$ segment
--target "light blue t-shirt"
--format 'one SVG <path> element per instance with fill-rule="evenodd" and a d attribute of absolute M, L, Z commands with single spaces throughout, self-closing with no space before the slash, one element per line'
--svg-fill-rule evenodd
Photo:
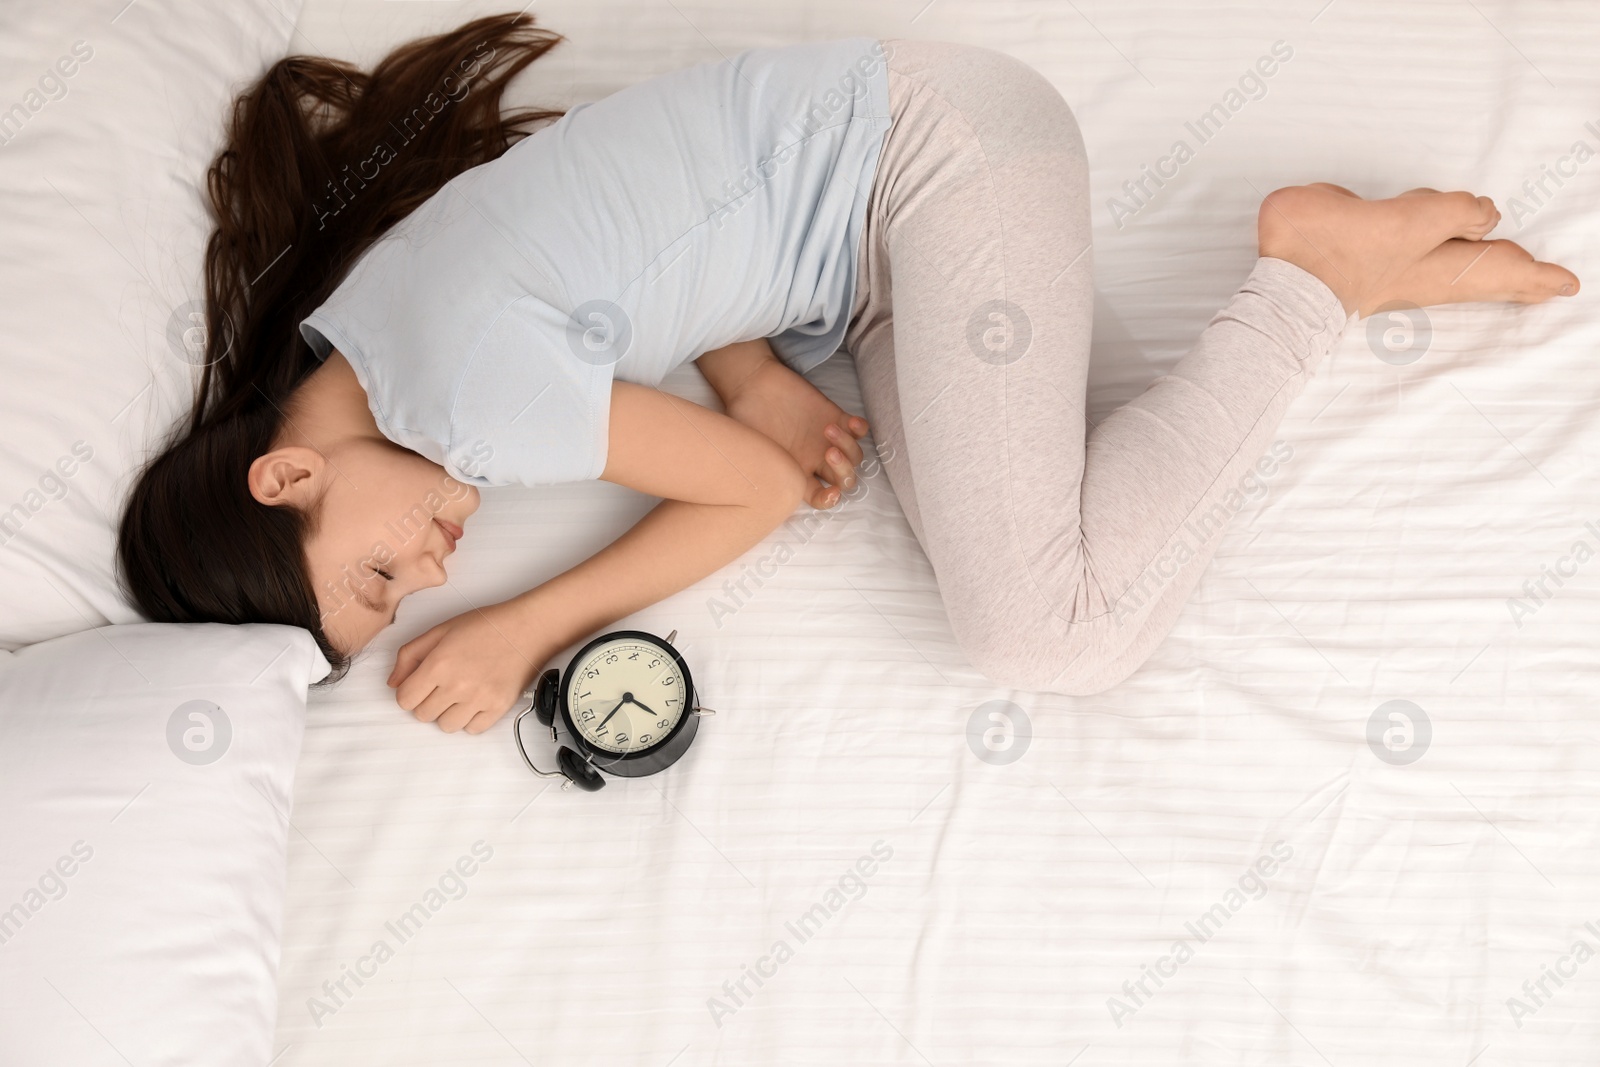
<path fill-rule="evenodd" d="M 481 486 L 517 483 L 538 485 L 598 478 L 606 463 L 611 379 L 655 387 L 682 362 L 731 343 L 765 337 L 785 364 L 802 373 L 827 359 L 841 344 L 856 289 L 856 252 L 889 115 L 885 46 L 877 39 L 860 37 L 753 50 L 648 79 L 596 102 L 580 104 L 493 160 L 459 175 L 376 242 L 300 329 L 320 359 L 334 346 L 350 360 L 384 436 L 444 466 L 454 477 Z"/>

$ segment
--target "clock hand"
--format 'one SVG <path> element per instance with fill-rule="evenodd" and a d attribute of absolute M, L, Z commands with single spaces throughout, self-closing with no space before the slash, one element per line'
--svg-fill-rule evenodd
<path fill-rule="evenodd" d="M 597 731 L 603 728 L 628 700 L 626 697 L 625 697 L 594 729 Z"/>
<path fill-rule="evenodd" d="M 642 708 L 651 716 L 655 716 L 658 714 L 647 705 L 635 698 L 630 698 L 633 703 Z"/>

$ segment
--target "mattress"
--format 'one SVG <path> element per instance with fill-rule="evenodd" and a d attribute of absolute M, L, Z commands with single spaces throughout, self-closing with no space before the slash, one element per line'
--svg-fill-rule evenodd
<path fill-rule="evenodd" d="M 608 483 L 487 491 L 445 587 L 418 593 L 340 687 L 314 695 L 294 799 L 276 1050 L 283 1067 L 356 1064 L 723 1065 L 770 1064 L 1590 1064 L 1600 1038 L 1600 750 L 1594 705 L 1600 625 L 1600 373 L 1600 67 L 1600 16 L 1557 2 L 1060 3 L 1056 0 L 778 5 L 569 0 L 539 6 L 539 20 L 570 39 L 528 73 L 524 95 L 569 106 L 662 71 L 760 45 L 856 34 L 970 41 L 1037 66 L 1075 109 L 1091 156 L 1097 295 L 1089 416 L 1100 418 L 1174 363 L 1250 269 L 1259 196 L 1281 185 L 1327 180 L 1376 197 L 1421 185 L 1495 196 L 1505 236 L 1573 269 L 1589 286 L 1577 298 L 1527 310 L 1484 304 L 1428 309 L 1425 323 L 1355 322 L 1281 424 L 1277 470 L 1235 517 L 1176 627 L 1139 673 L 1104 695 L 1080 698 L 999 689 L 966 662 L 950 631 L 932 571 L 870 450 L 858 490 L 833 512 L 801 512 L 736 563 L 615 626 L 676 634 L 710 716 L 685 759 L 665 773 L 587 793 L 552 788 L 521 765 L 506 718 L 482 736 L 446 735 L 399 710 L 384 681 L 399 644 L 471 606 L 501 601 L 568 568 L 619 535 L 654 502 Z M 359 59 L 492 8 L 308 0 L 295 47 Z M 854 366 L 842 351 L 810 376 L 846 409 L 862 412 Z M 1138 180 L 1182 139 L 1193 151 L 1162 186 Z M 699 371 L 685 365 L 663 387 L 715 407 Z M 1190 129 L 1222 102 L 1227 121 Z M 1241 81 L 1274 54 L 1273 76 Z"/>

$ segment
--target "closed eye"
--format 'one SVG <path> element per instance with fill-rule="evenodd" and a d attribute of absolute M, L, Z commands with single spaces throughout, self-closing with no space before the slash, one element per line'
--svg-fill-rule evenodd
<path fill-rule="evenodd" d="M 369 596 L 365 591 L 361 590 L 358 594 L 364 605 L 376 613 L 383 614 L 383 607 Z M 384 569 L 374 567 L 375 573 L 389 582 L 395 581 L 393 575 Z M 397 617 L 397 608 L 389 614 L 388 625 L 392 625 Z"/>

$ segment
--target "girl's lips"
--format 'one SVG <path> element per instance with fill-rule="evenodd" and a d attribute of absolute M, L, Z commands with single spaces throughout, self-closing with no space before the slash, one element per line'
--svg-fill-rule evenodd
<path fill-rule="evenodd" d="M 449 541 L 449 547 L 454 550 L 457 542 L 464 534 L 463 528 L 456 524 L 436 517 L 434 521 L 445 534 Z"/>

